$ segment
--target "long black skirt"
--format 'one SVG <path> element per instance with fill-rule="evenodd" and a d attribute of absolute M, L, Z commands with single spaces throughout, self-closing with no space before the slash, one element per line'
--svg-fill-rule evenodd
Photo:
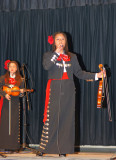
<path fill-rule="evenodd" d="M 39 150 L 44 153 L 53 154 L 69 154 L 74 153 L 74 148 L 75 128 L 75 88 L 73 80 L 52 80 L 50 87 L 50 92 L 49 103 L 47 111 L 47 119 L 43 127 L 43 129 L 41 137 L 40 146 Z"/>
<path fill-rule="evenodd" d="M 9 101 L 4 98 L 3 103 L 2 112 L 1 112 L 0 129 L 0 149 L 13 150 L 18 150 L 20 147 L 20 108 L 19 97 L 11 97 L 11 135 L 9 135 Z"/>

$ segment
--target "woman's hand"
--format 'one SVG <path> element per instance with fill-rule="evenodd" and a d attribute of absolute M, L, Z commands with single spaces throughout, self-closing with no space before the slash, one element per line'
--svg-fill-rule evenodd
<path fill-rule="evenodd" d="M 106 71 L 104 70 L 98 73 L 97 74 L 97 78 L 98 78 L 106 77 Z"/>
<path fill-rule="evenodd" d="M 5 97 L 7 100 L 11 100 L 11 99 L 10 95 L 6 94 Z"/>
<path fill-rule="evenodd" d="M 54 51 L 57 53 L 59 53 L 63 52 L 63 45 L 59 45 L 57 49 Z"/>
<path fill-rule="evenodd" d="M 23 93 L 24 93 L 24 89 L 20 89 L 20 92 Z"/>

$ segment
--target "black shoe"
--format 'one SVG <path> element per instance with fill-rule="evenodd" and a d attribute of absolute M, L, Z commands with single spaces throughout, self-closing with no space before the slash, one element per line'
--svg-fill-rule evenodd
<path fill-rule="evenodd" d="M 36 156 L 43 156 L 43 153 L 39 151 L 36 153 Z"/>
<path fill-rule="evenodd" d="M 66 154 L 59 154 L 59 157 L 66 157 Z"/>

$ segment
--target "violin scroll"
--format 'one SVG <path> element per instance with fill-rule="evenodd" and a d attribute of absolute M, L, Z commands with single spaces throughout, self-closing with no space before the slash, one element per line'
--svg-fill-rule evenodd
<path fill-rule="evenodd" d="M 99 64 L 99 68 L 102 72 L 103 70 L 103 64 Z"/>

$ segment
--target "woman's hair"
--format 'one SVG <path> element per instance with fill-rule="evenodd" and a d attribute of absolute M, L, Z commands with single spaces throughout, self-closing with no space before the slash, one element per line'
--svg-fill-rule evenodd
<path fill-rule="evenodd" d="M 63 32 L 56 32 L 53 34 L 54 42 L 52 45 L 52 47 L 53 53 L 56 49 L 55 42 L 55 36 L 58 34 L 62 34 L 65 38 L 66 43 L 64 48 L 65 54 L 69 55 L 68 47 L 68 43 L 66 34 Z"/>
<path fill-rule="evenodd" d="M 13 63 L 17 66 L 17 70 L 15 74 L 16 75 L 15 79 L 16 81 L 16 85 L 19 86 L 21 82 L 22 78 L 19 71 L 19 67 L 17 62 L 15 61 L 10 61 L 8 64 L 8 70 L 5 75 L 5 83 L 9 84 L 7 83 L 9 83 L 10 74 L 9 70 L 9 66 L 12 62 Z"/>

